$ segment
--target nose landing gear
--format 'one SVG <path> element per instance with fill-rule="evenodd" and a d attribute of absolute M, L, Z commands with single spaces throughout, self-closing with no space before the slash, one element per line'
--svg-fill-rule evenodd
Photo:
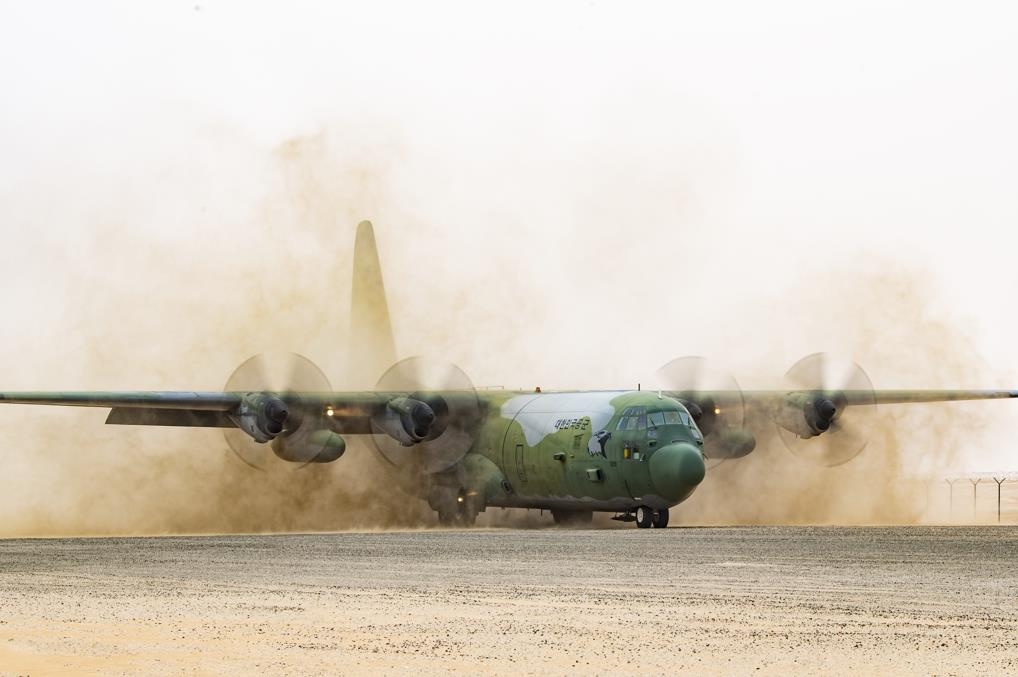
<path fill-rule="evenodd" d="M 669 510 L 665 508 L 655 512 L 652 521 L 652 526 L 655 528 L 666 528 L 669 521 Z"/>
<path fill-rule="evenodd" d="M 636 522 L 637 528 L 663 528 L 667 527 L 669 520 L 669 510 L 665 508 L 656 511 L 646 506 L 639 506 L 635 511 L 629 510 L 612 518 L 614 520 L 626 522 Z"/>

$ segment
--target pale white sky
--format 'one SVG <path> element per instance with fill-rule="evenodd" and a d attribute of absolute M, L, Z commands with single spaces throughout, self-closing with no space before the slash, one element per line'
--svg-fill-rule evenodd
<path fill-rule="evenodd" d="M 606 386 L 648 380 L 656 366 L 682 354 L 706 354 L 729 366 L 746 385 L 769 385 L 799 356 L 830 348 L 857 355 L 878 386 L 1018 386 L 1015 227 L 1018 222 L 1018 12 L 1012 3 L 503 3 L 3 3 L 0 7 L 0 267 L 7 282 L 3 348 L 18 361 L 6 370 L 11 387 L 219 387 L 232 366 L 267 343 L 307 351 L 341 380 L 349 243 L 358 218 L 372 218 L 378 227 L 402 352 L 448 352 L 482 383 Z M 992 449 L 971 464 L 1007 464 L 1018 408 L 996 403 Z"/>

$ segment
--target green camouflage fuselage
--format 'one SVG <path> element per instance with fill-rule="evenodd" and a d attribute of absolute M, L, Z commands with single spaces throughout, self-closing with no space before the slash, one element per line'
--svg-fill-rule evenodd
<path fill-rule="evenodd" d="M 655 509 L 671 507 L 688 497 L 704 477 L 702 437 L 685 408 L 677 401 L 650 392 L 611 392 L 529 393 L 484 393 L 487 412 L 470 451 L 463 460 L 461 480 L 467 492 L 478 497 L 481 509 L 487 506 L 596 511 L 627 511 L 642 505 Z"/>

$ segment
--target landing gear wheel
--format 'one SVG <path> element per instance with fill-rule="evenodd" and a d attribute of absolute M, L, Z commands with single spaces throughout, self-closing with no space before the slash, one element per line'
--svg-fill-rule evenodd
<path fill-rule="evenodd" d="M 638 528 L 645 529 L 652 526 L 654 512 L 651 509 L 645 506 L 639 506 L 636 511 L 636 524 Z"/>
<path fill-rule="evenodd" d="M 572 526 L 576 527 L 590 524 L 592 521 L 593 511 L 565 510 L 557 510 L 553 509 L 551 512 L 555 524 L 566 526 Z"/>
<path fill-rule="evenodd" d="M 475 523 L 477 517 L 478 511 L 467 505 L 463 505 L 460 511 L 458 523 L 465 527 L 472 527 Z"/>
<path fill-rule="evenodd" d="M 669 521 L 669 510 L 665 508 L 655 512 L 652 522 L 654 528 L 666 528 Z"/>
<path fill-rule="evenodd" d="M 476 506 L 467 501 L 462 501 L 445 508 L 437 511 L 440 525 L 454 527 L 469 527 L 474 525 L 479 511 L 477 510 Z"/>

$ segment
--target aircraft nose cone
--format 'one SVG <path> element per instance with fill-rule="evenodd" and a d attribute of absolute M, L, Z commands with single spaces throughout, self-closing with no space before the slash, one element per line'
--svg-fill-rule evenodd
<path fill-rule="evenodd" d="M 651 480 L 658 494 L 667 499 L 677 501 L 687 496 L 705 477 L 705 464 L 701 451 L 689 443 L 677 443 L 668 445 L 656 451 L 649 459 Z"/>

